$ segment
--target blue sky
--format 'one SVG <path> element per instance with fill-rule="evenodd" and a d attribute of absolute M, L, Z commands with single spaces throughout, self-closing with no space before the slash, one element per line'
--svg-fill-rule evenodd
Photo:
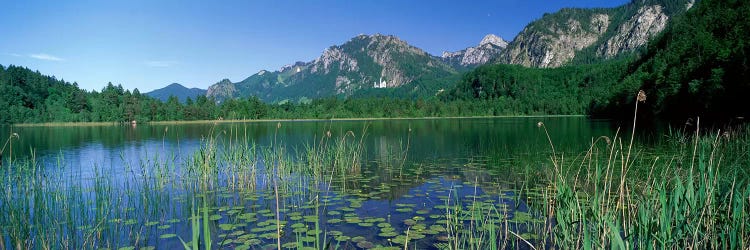
<path fill-rule="evenodd" d="M 263 69 L 274 70 L 292 62 L 313 60 L 327 47 L 343 43 L 356 35 L 377 33 L 394 35 L 436 56 L 443 51 L 454 51 L 476 45 L 484 35 L 492 33 L 511 41 L 529 22 L 565 7 L 612 7 L 621 5 L 629 1 L 575 0 L 428 1 L 366 0 L 324 1 L 181 1 L 173 0 L 81 1 L 0 1 L 0 65 L 19 65 L 78 84 L 85 89 L 100 90 L 109 82 L 145 92 L 177 82 L 187 86 L 204 88 L 224 78 L 239 81 Z"/>

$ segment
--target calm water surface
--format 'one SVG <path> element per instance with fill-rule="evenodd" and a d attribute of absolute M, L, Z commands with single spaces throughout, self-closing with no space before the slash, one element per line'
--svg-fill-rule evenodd
<path fill-rule="evenodd" d="M 282 183 L 279 212 L 283 226 L 281 241 L 288 248 L 312 247 L 367 248 L 374 246 L 403 248 L 403 244 L 425 248 L 444 248 L 448 236 L 460 234 L 449 230 L 447 220 L 456 206 L 466 209 L 480 205 L 505 210 L 495 212 L 497 224 L 528 235 L 533 241 L 532 223 L 544 223 L 527 198 L 520 198 L 525 183 L 544 177 L 544 173 L 524 173 L 523 168 L 549 165 L 550 145 L 544 129 L 537 126 L 540 121 L 544 123 L 556 150 L 574 155 L 585 150 L 593 139 L 603 136 L 613 137 L 617 129 L 609 122 L 578 117 L 544 117 L 540 118 L 492 118 L 347 121 L 299 121 L 166 125 L 45 127 L 1 127 L 0 137 L 4 143 L 12 132 L 19 134 L 3 152 L 4 209 L 14 209 L 12 204 L 24 204 L 23 189 L 10 180 L 12 166 L 20 166 L 33 160 L 48 181 L 56 183 L 50 190 L 68 190 L 66 198 L 81 204 L 41 209 L 31 220 L 42 226 L 61 220 L 76 226 L 62 226 L 54 232 L 74 247 L 89 244 L 109 248 L 131 247 L 182 248 L 180 239 L 191 240 L 194 223 L 189 219 L 206 211 L 214 248 L 256 249 L 276 243 L 276 214 L 275 195 L 270 176 L 277 175 Z M 274 145 L 283 147 L 291 161 L 302 161 L 307 149 L 343 139 L 363 146 L 359 168 L 322 181 L 303 172 L 295 173 L 253 172 L 251 184 L 234 181 L 234 173 L 247 178 L 249 169 L 263 167 L 263 151 Z M 199 185 L 185 177 L 195 170 L 185 169 L 207 144 L 209 137 L 216 141 L 218 165 L 225 169 L 206 185 Z M 226 147 L 254 145 L 256 150 L 245 166 L 232 170 L 223 153 Z M 21 226 L 5 225 L 1 236 L 6 246 L 14 245 L 13 231 Z M 85 237 L 96 231 L 103 235 L 93 243 Z M 14 224 L 20 222 L 6 215 L 4 223 Z M 28 202 L 27 207 L 35 207 L 35 202 Z M 7 162 L 12 156 L 14 164 Z"/>
<path fill-rule="evenodd" d="M 316 142 L 328 131 L 335 137 L 350 131 L 358 138 L 364 134 L 364 141 L 370 158 L 389 147 L 406 147 L 409 141 L 409 160 L 465 158 L 475 156 L 495 156 L 500 155 L 514 158 L 532 153 L 547 153 L 549 143 L 543 129 L 536 127 L 541 120 L 546 126 L 556 148 L 578 151 L 588 146 L 592 138 L 614 135 L 615 129 L 609 121 L 593 120 L 582 117 L 546 117 L 541 118 L 487 118 L 350 121 L 297 121 L 203 124 L 166 125 L 109 126 L 13 127 L 12 131 L 20 136 L 12 141 L 14 158 L 29 158 L 33 154 L 37 160 L 51 166 L 61 160 L 82 171 L 89 172 L 94 165 L 121 167 L 124 162 L 136 162 L 159 155 L 169 155 L 181 159 L 194 153 L 204 138 L 212 136 L 227 140 L 247 138 L 259 146 L 270 146 L 274 140 L 291 148 L 299 147 Z M 4 126 L 0 132 L 0 138 L 7 139 L 12 128 Z M 4 152 L 5 161 L 10 153 Z"/>

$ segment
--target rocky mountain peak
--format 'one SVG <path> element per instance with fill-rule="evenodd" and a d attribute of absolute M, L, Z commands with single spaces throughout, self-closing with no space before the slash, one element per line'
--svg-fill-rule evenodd
<path fill-rule="evenodd" d="M 460 51 L 452 52 L 443 52 L 442 56 L 443 60 L 448 62 L 450 64 L 464 66 L 469 66 L 483 64 L 499 56 L 504 48 L 508 45 L 508 42 L 500 37 L 493 34 L 487 34 L 480 42 L 478 46 L 470 47 Z"/>
<path fill-rule="evenodd" d="M 225 78 L 215 84 L 232 84 L 232 82 L 228 79 Z"/>
<path fill-rule="evenodd" d="M 291 69 L 292 69 L 296 72 L 302 71 L 301 70 L 301 68 L 307 66 L 308 64 L 308 63 L 300 61 L 298 61 L 293 64 L 289 64 L 282 66 L 279 70 L 279 72 L 285 72 Z"/>
<path fill-rule="evenodd" d="M 206 93 L 207 96 L 217 96 L 230 97 L 234 95 L 237 91 L 234 84 L 228 79 L 222 79 L 222 80 L 213 85 L 211 85 L 208 89 Z"/>
<path fill-rule="evenodd" d="M 479 46 L 483 46 L 489 44 L 504 48 L 508 45 L 508 42 L 506 41 L 502 38 L 493 34 L 488 34 L 481 40 Z"/>
<path fill-rule="evenodd" d="M 334 45 L 324 49 L 319 57 L 309 62 L 298 62 L 281 67 L 278 71 L 265 71 L 255 74 L 240 82 L 226 84 L 218 83 L 211 86 L 208 95 L 219 100 L 237 97 L 256 96 L 265 101 L 299 100 L 334 95 L 351 95 L 360 91 L 375 88 L 392 88 L 404 86 L 425 75 L 432 76 L 443 76 L 455 73 L 454 69 L 442 62 L 437 58 L 397 37 L 392 35 L 375 34 L 371 35 L 360 34 L 339 45 Z"/>

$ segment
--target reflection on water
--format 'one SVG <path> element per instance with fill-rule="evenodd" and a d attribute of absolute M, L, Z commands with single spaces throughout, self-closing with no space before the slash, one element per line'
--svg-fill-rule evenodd
<path fill-rule="evenodd" d="M 98 154 L 100 158 L 111 160 L 123 157 L 127 160 L 143 159 L 148 154 L 173 154 L 192 153 L 203 138 L 210 136 L 226 137 L 230 134 L 237 140 L 246 138 L 262 146 L 271 144 L 274 139 L 287 145 L 298 146 L 313 142 L 329 131 L 335 135 L 341 135 L 351 130 L 358 138 L 364 132 L 368 150 L 381 152 L 394 147 L 406 147 L 407 140 L 411 142 L 409 154 L 413 159 L 428 158 L 448 158 L 499 153 L 508 156 L 549 147 L 546 137 L 536 125 L 539 120 L 546 124 L 555 147 L 581 149 L 589 144 L 590 139 L 604 135 L 610 136 L 615 133 L 608 122 L 592 120 L 582 117 L 550 117 L 546 118 L 493 118 L 447 119 L 385 120 L 363 121 L 283 121 L 279 129 L 276 122 L 266 122 L 174 125 L 102 126 L 36 127 L 13 127 L 12 131 L 19 134 L 13 145 L 15 157 L 29 157 L 31 148 L 35 150 L 37 159 L 56 157 L 61 153 L 66 156 L 66 160 L 80 164 L 90 163 L 85 154 Z M 11 128 L 0 126 L 0 138 L 7 138 Z"/>
<path fill-rule="evenodd" d="M 474 233 L 497 229 L 525 233 L 530 241 L 547 222 L 529 203 L 544 192 L 534 187 L 524 187 L 536 177 L 520 171 L 525 166 L 547 164 L 550 149 L 546 134 L 535 124 L 544 121 L 555 147 L 575 152 L 583 150 L 593 138 L 614 133 L 607 122 L 576 118 L 500 118 L 345 121 L 291 121 L 275 122 L 169 125 L 50 127 L 14 127 L 11 131 L 20 135 L 13 140 L 15 168 L 3 168 L 3 211 L 32 210 L 29 221 L 9 215 L 3 216 L 3 246 L 13 246 L 22 235 L 16 233 L 24 221 L 36 226 L 55 225 L 52 240 L 70 241 L 72 247 L 136 247 L 183 248 L 181 240 L 207 242 L 205 232 L 194 238 L 193 228 L 208 228 L 213 247 L 247 249 L 276 243 L 279 236 L 285 247 L 340 248 L 401 247 L 408 245 L 423 249 L 460 245 L 456 238 L 472 238 Z M 322 175 L 311 174 L 304 167 L 278 169 L 282 161 L 265 161 L 282 147 L 293 164 L 305 165 L 310 148 L 334 146 L 339 140 L 363 146 L 361 167 L 329 170 Z M 18 174 L 25 160 L 36 160 L 39 169 Z M 198 178 L 202 165 L 213 160 L 214 174 Z M 216 154 L 204 153 L 210 141 L 215 141 Z M 7 138 L 12 129 L 2 126 L 1 138 Z M 522 248 L 528 247 L 514 238 L 509 244 Z M 29 200 L 26 192 L 35 192 L 34 201 Z M 11 177 L 28 181 L 18 185 Z M 497 242 L 510 240 L 496 235 Z M 35 185 L 50 183 L 42 190 Z M 58 226 L 61 220 L 70 226 Z M 282 182 L 274 187 L 275 178 Z M 277 210 L 276 194 L 280 195 Z"/>

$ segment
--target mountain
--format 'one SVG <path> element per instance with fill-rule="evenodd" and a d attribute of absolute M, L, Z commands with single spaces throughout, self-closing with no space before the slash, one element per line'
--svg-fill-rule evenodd
<path fill-rule="evenodd" d="M 637 111 L 639 123 L 656 118 L 676 122 L 682 126 L 688 118 L 695 125 L 696 116 L 700 118 L 701 125 L 726 122 L 743 122 L 750 114 L 750 98 L 750 69 L 747 58 L 750 51 L 750 2 L 733 0 L 701 0 L 684 13 L 672 16 L 662 32 L 644 43 L 635 53 L 608 55 L 609 51 L 617 53 L 633 49 L 632 45 L 640 43 L 644 36 L 620 36 L 622 30 L 641 30 L 637 34 L 646 34 L 648 29 L 636 23 L 652 23 L 653 18 L 641 18 L 636 22 L 625 22 L 616 29 L 615 35 L 609 36 L 581 51 L 606 58 L 615 57 L 595 63 L 571 63 L 552 68 L 540 68 L 503 64 L 484 65 L 466 73 L 454 88 L 447 89 L 441 97 L 448 101 L 460 100 L 469 103 L 485 102 L 490 104 L 482 107 L 487 110 L 497 110 L 501 113 L 522 114 L 586 114 L 624 120 L 633 118 L 635 103 L 639 102 Z M 637 14 L 649 9 L 657 11 L 658 7 L 637 7 Z M 638 94 L 642 90 L 645 96 Z"/>
<path fill-rule="evenodd" d="M 632 97 L 639 90 L 644 90 L 648 97 L 642 108 L 659 117 L 684 123 L 686 119 L 700 117 L 701 124 L 734 120 L 742 122 L 746 117 L 750 117 L 750 98 L 750 70 L 747 57 L 750 53 L 750 2 L 731 0 L 700 0 L 686 14 L 674 19 L 659 37 L 650 41 L 646 50 L 628 70 L 628 74 L 617 84 L 622 85 L 623 92 L 613 94 L 609 110 L 601 110 L 605 114 L 619 113 L 626 114 L 632 111 L 634 101 Z"/>
<path fill-rule="evenodd" d="M 506 40 L 493 34 L 487 34 L 477 46 L 454 52 L 443 52 L 442 59 L 452 66 L 459 68 L 469 66 L 475 66 L 487 63 L 500 55 L 503 50 L 507 47 L 508 43 Z"/>
<path fill-rule="evenodd" d="M 145 95 L 155 98 L 164 102 L 168 100 L 170 96 L 174 96 L 178 98 L 179 101 L 184 103 L 188 97 L 194 100 L 199 96 L 206 95 L 207 90 L 196 88 L 188 88 L 178 83 L 173 83 L 165 87 L 154 90 L 150 92 L 145 93 Z"/>
<path fill-rule="evenodd" d="M 384 96 L 391 97 L 419 97 L 432 96 L 455 85 L 459 77 L 456 73 L 489 63 L 514 64 L 530 67 L 557 67 L 568 64 L 588 64 L 627 55 L 644 47 L 647 42 L 661 32 L 673 16 L 683 13 L 693 5 L 693 0 L 635 0 L 631 3 L 615 8 L 582 9 L 568 8 L 546 15 L 531 23 L 510 42 L 491 34 L 485 36 L 478 45 L 454 52 L 444 52 L 441 57 L 433 56 L 394 36 L 384 35 L 359 35 L 340 45 L 328 47 L 316 60 L 308 62 L 296 62 L 275 71 L 262 70 L 239 82 L 223 80 L 209 87 L 207 95 L 221 101 L 226 99 L 254 96 L 266 102 L 305 101 L 329 96 L 362 97 Z"/>
<path fill-rule="evenodd" d="M 603 8 L 587 9 L 567 8 L 552 14 L 547 14 L 525 27 L 507 47 L 496 62 L 507 64 L 515 64 L 531 67 L 558 67 L 570 62 L 578 56 L 578 61 L 613 58 L 624 53 L 632 52 L 641 47 L 662 31 L 673 16 L 684 12 L 693 5 L 693 0 L 635 0 L 631 3 L 615 8 Z"/>
<path fill-rule="evenodd" d="M 343 44 L 329 47 L 315 60 L 308 62 L 298 62 L 275 71 L 263 70 L 239 82 L 233 83 L 227 80 L 223 80 L 209 87 L 207 95 L 220 101 L 229 98 L 256 96 L 266 102 L 302 101 L 329 96 L 345 96 L 360 95 L 364 92 L 386 92 L 390 89 L 397 88 L 407 92 L 416 92 L 425 91 L 422 83 L 427 79 L 436 79 L 453 75 L 457 71 L 438 58 L 394 36 L 377 34 L 373 35 L 358 35 Z"/>

